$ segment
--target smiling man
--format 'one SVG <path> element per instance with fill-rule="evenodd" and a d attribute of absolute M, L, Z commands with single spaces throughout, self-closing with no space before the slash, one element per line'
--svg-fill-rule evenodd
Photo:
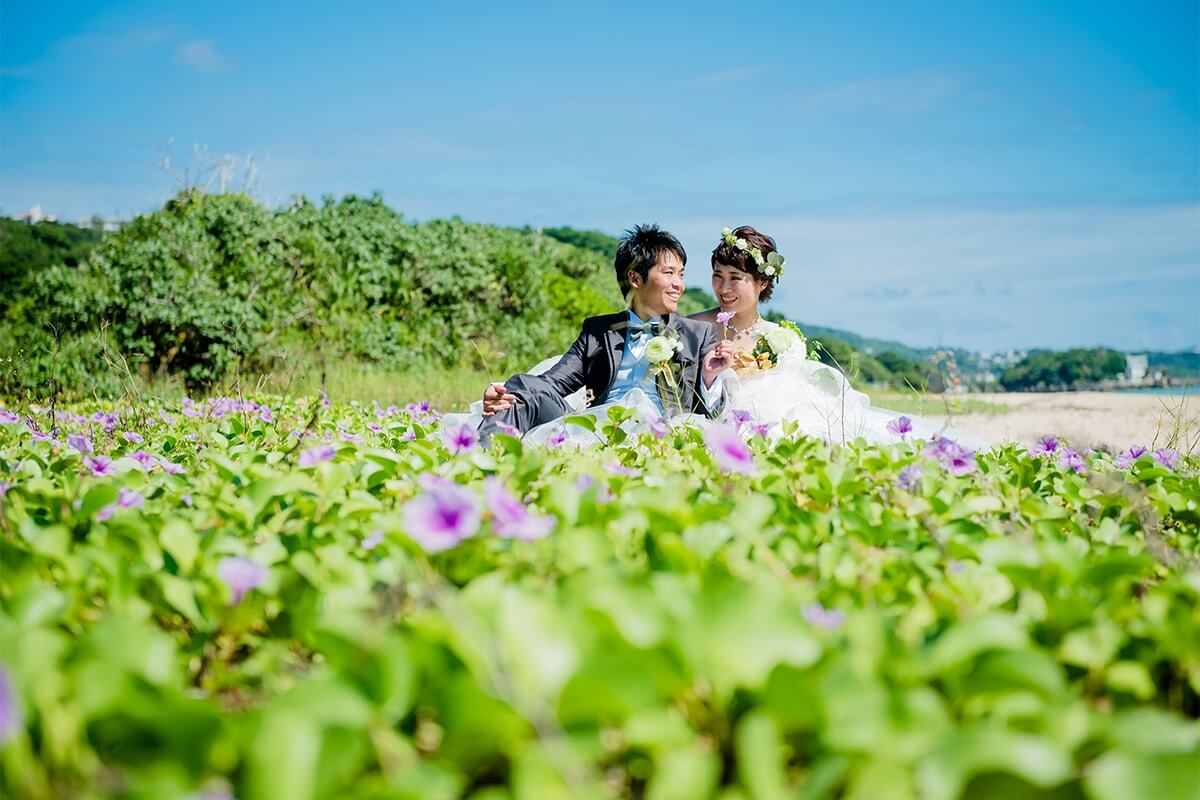
<path fill-rule="evenodd" d="M 680 317 L 675 310 L 685 287 L 686 253 L 677 238 L 654 225 L 641 225 L 627 232 L 620 242 L 614 262 L 615 275 L 630 307 L 626 311 L 586 319 L 579 336 L 557 364 L 541 375 L 521 374 L 486 388 L 483 399 L 483 419 L 479 429 L 485 442 L 498 429 L 511 425 L 522 433 L 566 414 L 565 398 L 583 386 L 588 388 L 589 406 L 622 401 L 639 389 L 665 414 L 692 411 L 714 417 L 724 404 L 723 380 L 729 356 L 717 342 L 716 328 L 709 323 Z M 673 353 L 663 363 L 662 351 L 669 342 Z"/>

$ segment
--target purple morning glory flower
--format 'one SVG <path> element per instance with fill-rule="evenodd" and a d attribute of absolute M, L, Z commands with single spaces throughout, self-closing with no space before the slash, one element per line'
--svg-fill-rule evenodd
<path fill-rule="evenodd" d="M 752 453 L 735 428 L 717 425 L 709 428 L 704 435 L 704 439 L 718 466 L 724 473 L 736 473 L 746 475 L 754 475 L 755 467 Z"/>
<path fill-rule="evenodd" d="M 406 533 L 427 551 L 433 553 L 440 552 L 453 547 L 476 533 L 481 521 L 481 510 L 478 500 L 472 492 L 451 481 L 438 479 L 422 481 L 425 492 L 406 503 L 402 512 Z"/>
<path fill-rule="evenodd" d="M 897 478 L 897 485 L 906 490 L 911 492 L 916 490 L 919 486 L 920 480 L 923 475 L 923 467 L 919 464 L 910 464 L 901 469 Z"/>
<path fill-rule="evenodd" d="M 1069 469 L 1079 473 L 1087 471 L 1087 463 L 1081 454 L 1073 449 L 1064 447 L 1059 451 L 1058 458 L 1058 464 L 1061 469 Z"/>
<path fill-rule="evenodd" d="M 1136 461 L 1149 451 L 1145 446 L 1135 445 L 1129 448 L 1118 455 L 1114 462 L 1115 466 L 1120 469 L 1127 469 L 1133 465 Z"/>
<path fill-rule="evenodd" d="M 665 417 L 661 416 L 656 419 L 650 421 L 648 427 L 651 434 L 658 439 L 663 439 L 671 432 L 671 426 L 669 420 Z"/>
<path fill-rule="evenodd" d="M 576 489 L 581 493 L 586 491 L 594 485 L 594 479 L 589 475 L 584 474 L 578 476 L 575 480 L 574 484 Z"/>
<path fill-rule="evenodd" d="M 268 569 L 244 557 L 236 556 L 223 558 L 218 564 L 217 571 L 218 577 L 230 588 L 232 595 L 232 604 L 237 605 L 249 591 L 258 587 L 264 582 L 268 575 Z"/>
<path fill-rule="evenodd" d="M 327 408 L 331 407 L 331 402 L 326 392 L 322 391 L 320 393 L 321 403 L 322 407 Z"/>
<path fill-rule="evenodd" d="M 1163 448 L 1154 451 L 1153 456 L 1154 460 L 1162 466 L 1171 470 L 1175 469 L 1180 459 L 1180 453 L 1173 449 Z"/>
<path fill-rule="evenodd" d="M 140 466 L 143 471 L 149 471 L 159 462 L 157 457 L 142 450 L 137 450 L 128 457 Z"/>
<path fill-rule="evenodd" d="M 902 415 L 891 420 L 886 426 L 887 430 L 902 439 L 913 430 L 910 418 Z"/>
<path fill-rule="evenodd" d="M 193 504 L 193 500 L 190 494 L 185 494 L 180 497 L 180 502 L 184 505 L 191 508 Z"/>
<path fill-rule="evenodd" d="M 180 464 L 164 459 L 159 459 L 159 463 L 163 471 L 172 475 L 182 475 L 185 471 Z"/>
<path fill-rule="evenodd" d="M 306 450 L 300 454 L 298 461 L 299 467 L 304 468 L 313 467 L 320 463 L 332 460 L 336 454 L 336 449 L 331 445 L 323 445 Z"/>
<path fill-rule="evenodd" d="M 94 452 L 93 444 L 90 438 L 84 434 L 70 434 L 67 438 L 67 444 L 81 453 L 88 456 Z"/>
<path fill-rule="evenodd" d="M 117 503 L 110 503 L 97 510 L 95 514 L 95 519 L 100 522 L 107 521 L 114 514 L 117 509 Z"/>
<path fill-rule="evenodd" d="M 118 417 L 114 414 L 103 412 L 96 412 L 91 416 L 91 421 L 102 424 L 106 433 L 111 433 L 118 423 Z"/>
<path fill-rule="evenodd" d="M 136 444 L 144 441 L 144 437 L 135 431 L 126 431 L 121 433 L 122 438 L 127 442 Z"/>
<path fill-rule="evenodd" d="M 272 410 L 268 407 L 265 406 L 260 409 L 259 416 L 260 420 L 267 423 L 274 423 L 275 421 Z"/>
<path fill-rule="evenodd" d="M 407 430 L 401 434 L 400 439 L 404 441 L 413 441 L 417 438 L 415 432 L 411 430 Z"/>
<path fill-rule="evenodd" d="M 804 618 L 815 627 L 830 631 L 835 631 L 841 628 L 845 622 L 845 613 L 836 609 L 827 609 L 819 603 L 813 603 L 806 606 L 803 611 Z"/>
<path fill-rule="evenodd" d="M 760 423 L 752 423 L 750 427 L 751 434 L 766 439 L 769 432 L 776 423 L 771 421 Z"/>
<path fill-rule="evenodd" d="M 466 424 L 461 424 L 443 429 L 441 433 L 442 442 L 448 452 L 455 455 L 468 452 L 475 448 L 479 441 L 479 436 L 476 429 Z"/>
<path fill-rule="evenodd" d="M 617 462 L 607 462 L 602 466 L 607 472 L 615 476 L 636 477 L 642 475 L 641 471 L 635 468 L 625 466 Z"/>
<path fill-rule="evenodd" d="M 1034 456 L 1049 455 L 1055 453 L 1059 447 L 1059 440 L 1053 436 L 1042 436 L 1033 447 L 1028 450 L 1029 454 Z"/>
<path fill-rule="evenodd" d="M 947 471 L 956 476 L 963 476 L 974 472 L 977 467 L 975 453 L 962 447 L 955 440 L 944 437 L 938 437 L 925 446 L 922 452 L 924 456 L 937 459 Z"/>
<path fill-rule="evenodd" d="M 384 534 L 382 530 L 375 530 L 361 541 L 360 546 L 361 549 L 367 551 L 373 550 L 376 546 L 382 542 L 384 538 Z"/>
<path fill-rule="evenodd" d="M 359 435 L 344 431 L 342 431 L 341 436 L 344 441 L 352 443 L 360 443 L 363 441 Z"/>
<path fill-rule="evenodd" d="M 405 410 L 414 415 L 422 415 L 430 413 L 431 409 L 431 402 L 427 400 L 416 403 L 410 403 L 406 405 Z"/>
<path fill-rule="evenodd" d="M 6 667 L 0 666 L 0 745 L 2 745 L 17 735 L 22 726 L 19 710 L 11 678 Z"/>
<path fill-rule="evenodd" d="M 117 504 L 120 508 L 126 509 L 131 508 L 140 508 L 144 507 L 144 496 L 135 490 L 126 488 L 120 488 Z"/>
<path fill-rule="evenodd" d="M 84 465 L 90 469 L 93 477 L 104 477 L 111 476 L 116 474 L 116 468 L 111 460 L 103 456 L 98 456 L 94 457 L 85 457 L 84 461 Z"/>
<path fill-rule="evenodd" d="M 383 428 L 379 423 L 371 421 L 367 423 L 366 427 L 373 432 L 376 433 L 382 432 Z"/>
<path fill-rule="evenodd" d="M 717 312 L 716 319 L 716 323 L 723 326 L 728 324 L 735 316 L 734 312 L 727 311 Z"/>
<path fill-rule="evenodd" d="M 0 409 L 0 424 L 15 424 L 20 422 L 20 416 L 17 414 L 7 409 Z"/>
<path fill-rule="evenodd" d="M 752 415 L 748 410 L 734 409 L 729 414 L 730 418 L 739 430 L 745 425 L 752 421 Z"/>
<path fill-rule="evenodd" d="M 554 528 L 557 522 L 554 517 L 547 515 L 533 515 L 521 501 L 505 488 L 499 478 L 490 477 L 485 480 L 484 489 L 485 502 L 492 516 L 493 527 L 497 535 L 505 538 L 529 541 L 545 538 Z"/>
<path fill-rule="evenodd" d="M 550 448 L 557 448 L 562 446 L 568 439 L 568 434 L 564 426 L 562 427 L 551 436 L 546 442 L 546 446 Z"/>

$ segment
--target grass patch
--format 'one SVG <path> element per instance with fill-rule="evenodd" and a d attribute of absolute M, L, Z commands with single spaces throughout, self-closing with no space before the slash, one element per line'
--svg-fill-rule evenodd
<path fill-rule="evenodd" d="M 872 390 L 868 388 L 866 392 L 869 396 L 873 405 L 899 412 L 928 416 L 962 415 L 975 413 L 993 415 L 1005 414 L 1012 409 L 1006 404 L 977 396 L 970 396 Z"/>

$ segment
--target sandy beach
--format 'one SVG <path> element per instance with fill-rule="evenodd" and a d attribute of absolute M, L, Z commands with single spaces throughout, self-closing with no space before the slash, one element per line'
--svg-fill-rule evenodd
<path fill-rule="evenodd" d="M 1171 444 L 1184 452 L 1197 451 L 1197 440 L 1200 429 L 1200 396 L 1118 394 L 1102 392 L 1058 392 L 1054 393 L 1019 393 L 975 396 L 984 401 L 1001 404 L 1008 409 L 999 413 L 973 413 L 958 415 L 949 419 L 950 424 L 973 431 L 995 442 L 1013 441 L 1025 445 L 1031 444 L 1043 435 L 1052 434 L 1067 439 L 1074 447 L 1091 447 L 1113 451 L 1135 444 L 1162 447 Z M 1184 435 L 1171 443 L 1173 429 L 1182 424 Z M 948 420 L 944 415 L 926 414 L 933 419 Z"/>

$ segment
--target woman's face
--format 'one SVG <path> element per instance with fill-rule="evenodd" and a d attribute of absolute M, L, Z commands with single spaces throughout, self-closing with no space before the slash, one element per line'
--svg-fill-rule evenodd
<path fill-rule="evenodd" d="M 712 279 L 712 290 L 723 311 L 731 311 L 737 313 L 752 311 L 756 308 L 761 287 L 758 279 L 754 276 L 733 267 L 718 264 L 713 266 Z"/>

